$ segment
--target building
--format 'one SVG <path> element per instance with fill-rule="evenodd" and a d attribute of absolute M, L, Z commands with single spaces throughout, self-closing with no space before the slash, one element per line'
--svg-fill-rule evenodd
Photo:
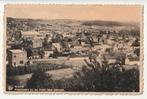
<path fill-rule="evenodd" d="M 112 45 L 116 44 L 114 43 L 116 42 L 112 39 L 107 39 L 107 44 Z"/>
<path fill-rule="evenodd" d="M 85 46 L 85 42 L 83 41 L 81 41 L 81 46 Z"/>
<path fill-rule="evenodd" d="M 139 67 L 140 63 L 139 57 L 127 57 L 125 60 L 125 64 L 128 65 L 138 65 Z"/>
<path fill-rule="evenodd" d="M 41 58 L 39 54 L 40 49 L 38 48 L 32 48 L 31 51 L 31 57 L 30 55 L 29 59 L 36 59 Z"/>
<path fill-rule="evenodd" d="M 40 38 L 36 37 L 32 40 L 33 44 L 32 47 L 35 48 L 39 48 L 43 46 L 43 40 Z"/>
<path fill-rule="evenodd" d="M 60 44 L 60 43 L 52 43 L 53 47 L 54 46 L 60 53 L 62 48 Z"/>
<path fill-rule="evenodd" d="M 49 56 L 53 55 L 53 50 L 49 50 L 45 49 L 44 52 L 44 57 L 42 58 L 46 58 L 44 59 L 51 57 Z"/>
<path fill-rule="evenodd" d="M 13 49 L 9 51 L 8 54 L 8 64 L 11 66 L 16 67 L 20 66 L 24 66 L 27 61 L 27 52 L 25 50 L 17 49 Z"/>
<path fill-rule="evenodd" d="M 43 38 L 42 34 L 36 31 L 25 31 L 27 32 L 22 32 L 22 37 L 25 39 L 32 40 L 33 44 L 32 46 L 33 48 L 37 48 L 42 47 Z"/>
<path fill-rule="evenodd" d="M 117 62 L 116 58 L 111 58 L 108 60 L 108 64 L 112 64 Z"/>
<path fill-rule="evenodd" d="M 36 31 L 25 31 L 27 32 L 22 32 L 22 36 L 24 39 L 28 38 L 33 39 L 34 37 L 38 37 L 42 38 L 42 34 Z"/>
<path fill-rule="evenodd" d="M 45 34 L 44 37 L 45 39 L 46 37 L 47 42 L 52 42 L 53 33 L 43 33 Z"/>

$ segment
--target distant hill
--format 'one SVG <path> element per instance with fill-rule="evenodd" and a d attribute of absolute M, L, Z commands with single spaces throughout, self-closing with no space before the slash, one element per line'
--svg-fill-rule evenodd
<path fill-rule="evenodd" d="M 134 22 L 135 23 L 128 23 L 122 22 L 112 21 L 98 20 L 92 20 L 84 21 L 80 20 L 68 19 L 55 19 L 51 20 L 39 19 L 29 19 L 17 18 L 7 17 L 7 21 L 24 21 L 36 23 L 40 23 L 44 24 L 49 23 L 54 23 L 52 24 L 57 23 L 55 24 L 59 23 L 57 24 L 61 23 L 60 24 L 64 23 L 65 25 L 65 23 L 68 24 L 77 23 L 82 25 L 93 26 L 91 25 L 104 26 L 138 26 L 139 28 L 139 24 Z"/>
<path fill-rule="evenodd" d="M 90 26 L 94 25 L 101 26 L 138 26 L 138 24 L 136 23 L 125 23 L 121 22 L 109 21 L 95 20 L 93 21 L 84 21 L 83 20 L 82 25 L 86 25 Z"/>

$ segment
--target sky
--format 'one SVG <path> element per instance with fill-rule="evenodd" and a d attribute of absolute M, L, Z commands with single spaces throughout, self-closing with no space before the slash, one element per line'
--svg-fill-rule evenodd
<path fill-rule="evenodd" d="M 21 4 L 8 4 L 6 5 L 5 6 L 5 15 L 6 17 L 23 18 L 42 19 L 67 19 L 86 20 L 107 20 L 112 21 L 131 22 L 140 22 L 141 19 L 143 15 L 143 6 L 139 5 L 70 5 L 54 5 L 56 4 L 49 5 L 45 4 L 40 5 L 28 4 L 29 5 Z"/>

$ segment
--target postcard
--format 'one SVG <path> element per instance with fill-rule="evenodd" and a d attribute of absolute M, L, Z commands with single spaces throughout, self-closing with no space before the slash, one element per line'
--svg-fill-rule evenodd
<path fill-rule="evenodd" d="M 94 94 L 139 94 L 143 92 L 143 5 L 119 5 L 103 4 L 105 5 L 97 4 L 28 4 L 6 4 L 4 10 L 5 11 L 4 18 L 5 31 L 4 32 L 5 47 L 4 62 L 4 86 L 6 94 L 7 93 L 64 93 L 72 94 L 77 93 L 83 94 L 87 93 Z"/>

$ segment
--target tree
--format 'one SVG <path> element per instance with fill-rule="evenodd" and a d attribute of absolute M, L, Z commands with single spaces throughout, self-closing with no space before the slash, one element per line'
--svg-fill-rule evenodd
<path fill-rule="evenodd" d="M 135 69 L 126 70 L 121 66 L 120 65 L 122 64 L 111 64 L 113 65 L 107 64 L 106 60 L 105 59 L 101 65 L 100 65 L 98 61 L 94 58 L 89 61 L 91 62 L 85 60 L 87 66 L 83 66 L 82 70 L 78 72 L 76 72 L 73 79 L 67 83 L 65 84 L 68 84 L 69 88 L 67 87 L 64 89 L 68 91 L 70 90 L 75 91 L 90 91 L 107 92 L 130 92 L 139 91 L 139 71 Z M 69 85 L 70 83 L 70 87 Z"/>
<path fill-rule="evenodd" d="M 11 76 L 7 74 L 6 75 L 6 90 L 10 91 L 11 90 L 15 91 L 13 90 L 15 90 L 15 86 L 18 85 L 19 85 L 19 80 L 15 79 L 15 77 L 12 72 Z M 10 86 L 14 87 L 11 89 L 9 89 Z"/>
<path fill-rule="evenodd" d="M 64 35 L 60 34 L 57 33 L 53 35 L 53 42 L 61 42 L 63 40 L 63 36 Z"/>
<path fill-rule="evenodd" d="M 49 75 L 44 72 L 40 69 L 39 69 L 33 73 L 31 78 L 32 79 L 28 80 L 27 85 L 28 88 L 37 89 L 39 89 L 37 90 L 44 88 L 42 89 L 49 88 L 53 88 L 53 80 L 51 79 L 52 75 Z"/>
<path fill-rule="evenodd" d="M 136 47 L 140 46 L 140 42 L 139 39 L 136 39 L 132 44 L 132 46 Z"/>
<path fill-rule="evenodd" d="M 134 52 L 139 58 L 140 54 L 140 48 L 139 48 L 135 50 L 134 51 Z"/>
<path fill-rule="evenodd" d="M 139 70 L 132 68 L 134 69 L 132 69 L 125 71 L 123 75 L 122 74 L 121 85 L 121 89 L 122 91 L 126 91 L 131 92 L 129 91 L 134 92 L 139 92 Z"/>
<path fill-rule="evenodd" d="M 15 35 L 16 40 L 19 40 L 22 36 L 21 31 L 17 31 L 16 30 Z"/>
<path fill-rule="evenodd" d="M 91 47 L 94 47 L 94 45 L 93 42 L 94 44 L 92 37 L 87 36 L 87 39 Z"/>
<path fill-rule="evenodd" d="M 42 50 L 39 50 L 38 53 L 41 58 L 43 58 L 45 54 L 46 53 Z"/>
<path fill-rule="evenodd" d="M 27 53 L 27 57 L 29 57 L 33 55 L 33 53 L 31 49 L 32 48 L 28 48 L 26 49 Z"/>

